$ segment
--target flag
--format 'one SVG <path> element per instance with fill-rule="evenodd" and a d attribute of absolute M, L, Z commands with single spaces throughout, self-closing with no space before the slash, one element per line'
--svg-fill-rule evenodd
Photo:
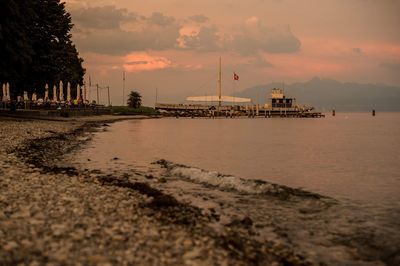
<path fill-rule="evenodd" d="M 239 77 L 235 72 L 233 77 L 234 79 L 235 80 L 239 80 Z"/>

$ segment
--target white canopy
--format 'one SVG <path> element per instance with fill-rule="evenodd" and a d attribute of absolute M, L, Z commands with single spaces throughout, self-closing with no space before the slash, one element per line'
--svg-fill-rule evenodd
<path fill-rule="evenodd" d="M 6 90 L 7 100 L 11 100 L 10 89 L 10 85 L 8 82 L 6 85 Z"/>
<path fill-rule="evenodd" d="M 56 102 L 57 102 L 57 88 L 55 84 L 53 87 L 53 101 Z"/>
<path fill-rule="evenodd" d="M 64 100 L 63 87 L 63 83 L 64 82 L 60 81 L 59 86 L 60 90 L 59 91 L 59 99 L 62 103 Z"/>
<path fill-rule="evenodd" d="M 71 101 L 71 85 L 69 81 L 67 84 L 67 101 Z"/>
<path fill-rule="evenodd" d="M 7 101 L 7 95 L 6 88 L 6 84 L 3 84 L 2 89 L 3 87 L 3 94 L 2 101 Z"/>
<path fill-rule="evenodd" d="M 47 83 L 45 85 L 45 100 L 47 101 L 49 98 L 49 90 L 48 92 L 49 87 Z"/>
<path fill-rule="evenodd" d="M 79 100 L 81 99 L 81 88 L 79 84 L 77 86 L 77 95 L 76 99 Z"/>
<path fill-rule="evenodd" d="M 230 96 L 221 96 L 221 99 L 216 95 L 212 96 L 201 96 L 187 97 L 186 99 L 187 101 L 200 102 L 217 102 L 221 101 L 221 102 L 240 103 L 247 103 L 251 102 L 251 99 L 247 98 L 242 98 Z"/>

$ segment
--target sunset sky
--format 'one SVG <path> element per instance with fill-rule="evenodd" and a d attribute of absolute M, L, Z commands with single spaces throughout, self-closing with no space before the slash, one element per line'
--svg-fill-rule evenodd
<path fill-rule="evenodd" d="M 400 85 L 400 1 L 392 0 L 251 0 L 244 1 L 234 0 L 146 0 L 67 0 L 67 9 L 71 14 L 75 27 L 72 33 L 74 42 L 85 61 L 84 65 L 93 82 L 105 86 L 110 85 L 112 104 L 117 105 L 122 103 L 122 72 L 126 70 L 126 91 L 137 90 L 143 95 L 145 104 L 154 105 L 156 87 L 160 102 L 182 102 L 186 96 L 215 94 L 219 57 L 222 57 L 224 94 L 228 95 L 248 87 L 278 81 L 288 83 L 306 81 L 316 76 L 335 79 L 341 81 L 351 81 L 363 83 L 383 83 L 391 85 Z M 233 71 L 240 76 L 239 82 L 233 83 Z M 105 93 L 103 89 L 101 102 L 105 103 Z"/>

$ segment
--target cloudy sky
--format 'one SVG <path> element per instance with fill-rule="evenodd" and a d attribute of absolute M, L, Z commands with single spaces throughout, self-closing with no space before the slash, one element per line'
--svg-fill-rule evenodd
<path fill-rule="evenodd" d="M 187 96 L 215 94 L 219 57 L 222 57 L 224 94 L 230 94 L 248 87 L 278 81 L 288 83 L 306 81 L 316 76 L 335 79 L 341 81 L 351 81 L 363 83 L 382 83 L 400 86 L 400 1 L 390 0 L 201 0 L 67 0 L 67 9 L 71 14 L 75 27 L 72 33 L 75 44 L 85 61 L 84 65 L 93 83 L 98 83 L 102 86 L 110 86 L 112 104 L 122 104 L 122 75 L 126 71 L 126 91 L 137 90 L 143 95 L 145 104 L 154 105 L 156 87 L 160 102 L 181 102 Z M 239 82 L 233 82 L 233 71 L 240 76 Z M 105 103 L 105 90 L 101 90 L 101 101 Z"/>

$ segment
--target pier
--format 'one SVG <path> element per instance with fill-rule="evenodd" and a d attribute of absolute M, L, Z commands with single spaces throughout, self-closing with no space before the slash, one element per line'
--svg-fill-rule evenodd
<path fill-rule="evenodd" d="M 320 118 L 325 117 L 325 114 L 308 109 L 304 109 L 295 107 L 282 107 L 278 108 L 266 107 L 260 107 L 256 105 L 246 106 L 238 106 L 224 105 L 220 106 L 200 104 L 174 104 L 156 103 L 155 108 L 156 110 L 165 116 L 184 117 L 224 117 L 228 118 L 239 117 L 248 117 L 252 118 L 259 117 L 269 118 L 276 117 L 301 118 Z"/>

